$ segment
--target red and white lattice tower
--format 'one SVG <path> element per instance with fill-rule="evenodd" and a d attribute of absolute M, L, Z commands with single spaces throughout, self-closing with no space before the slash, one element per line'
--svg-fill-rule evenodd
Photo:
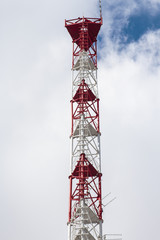
<path fill-rule="evenodd" d="M 68 240 L 102 240 L 102 204 L 101 181 L 102 174 L 101 169 L 100 135 L 99 118 L 99 101 L 97 79 L 97 37 L 102 24 L 102 17 L 98 18 L 86 18 L 81 18 L 66 20 L 65 25 L 73 41 L 73 48 L 72 71 L 73 75 L 72 82 L 72 98 L 71 103 L 72 119 L 71 138 L 72 144 L 71 151 L 70 174 L 69 178 L 70 182 L 69 210 L 68 229 L 69 227 L 68 236 Z"/>

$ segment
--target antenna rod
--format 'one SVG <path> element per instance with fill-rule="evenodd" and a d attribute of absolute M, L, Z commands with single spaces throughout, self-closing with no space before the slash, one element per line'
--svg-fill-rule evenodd
<path fill-rule="evenodd" d="M 99 0 L 99 6 L 100 14 L 100 18 L 102 18 L 102 7 L 101 0 Z"/>

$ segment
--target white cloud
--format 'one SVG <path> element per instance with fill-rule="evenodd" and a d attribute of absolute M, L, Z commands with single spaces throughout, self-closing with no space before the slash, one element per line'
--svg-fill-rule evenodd
<path fill-rule="evenodd" d="M 107 211 L 109 216 L 105 214 L 107 221 L 104 225 L 109 228 L 111 232 L 123 233 L 123 239 L 140 239 L 143 237 L 147 239 L 151 238 L 152 234 L 157 231 L 160 215 L 156 213 L 159 209 L 160 194 L 158 190 L 159 174 L 159 170 L 160 165 L 159 161 L 160 153 L 159 147 L 160 137 L 160 129 L 159 125 L 160 119 L 160 97 L 159 93 L 160 85 L 159 55 L 160 51 L 159 42 L 160 32 L 158 31 L 146 33 L 139 41 L 130 44 L 120 51 L 118 51 L 119 47 L 106 46 L 103 50 L 103 58 L 99 64 L 99 68 L 100 74 L 99 78 L 100 86 L 102 127 L 103 135 L 102 134 L 103 164 L 105 173 L 104 177 L 105 183 L 108 182 L 108 188 L 116 194 L 118 199 L 116 203 Z M 112 50 L 105 56 L 108 48 Z M 149 220 L 154 218 L 154 224 Z M 104 191 L 106 192 L 106 185 Z"/>
<path fill-rule="evenodd" d="M 114 0 L 112 1 L 104 1 L 103 12 L 104 24 L 102 32 L 104 33 L 105 37 L 107 36 L 112 37 L 112 40 L 117 41 L 121 40 L 120 39 L 120 38 L 124 38 L 126 37 L 122 35 L 122 30 L 129 22 L 129 18 L 137 15 L 141 15 L 141 13 L 148 15 L 153 16 L 158 14 L 160 10 L 160 5 L 159 1 L 147 0 L 137 1 L 139 0 L 129 0 L 125 1 L 121 0 Z"/>

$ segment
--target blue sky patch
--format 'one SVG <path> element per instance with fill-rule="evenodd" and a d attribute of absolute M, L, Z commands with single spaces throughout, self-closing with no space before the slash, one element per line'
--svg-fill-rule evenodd
<path fill-rule="evenodd" d="M 130 43 L 130 42 L 139 40 L 140 37 L 148 31 L 151 30 L 156 30 L 160 28 L 160 13 L 159 13 L 154 16 L 146 12 L 142 12 L 138 15 L 132 15 L 128 20 L 128 24 L 122 29 L 122 33 L 124 37 L 126 43 Z"/>

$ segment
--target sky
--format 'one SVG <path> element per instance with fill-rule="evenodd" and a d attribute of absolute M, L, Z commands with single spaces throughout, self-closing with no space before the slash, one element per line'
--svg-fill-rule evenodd
<path fill-rule="evenodd" d="M 70 143 L 69 139 L 71 122 L 70 112 L 72 41 L 64 26 L 64 19 L 76 18 L 80 16 L 99 17 L 98 4 L 96 0 L 43 1 L 1 0 L 0 5 L 0 143 L 0 240 L 36 240 L 67 239 L 67 218 L 68 214 Z M 124 240 L 156 239 L 159 231 L 160 213 L 160 192 L 159 188 L 160 180 L 160 93 L 160 4 L 158 0 L 102 0 L 103 25 L 98 38 L 98 78 L 100 102 L 101 140 L 103 184 L 103 196 L 111 192 L 108 198 L 104 198 L 104 205 L 116 196 L 116 200 L 104 208 L 103 216 L 104 220 L 103 229 L 103 234 L 116 233 L 121 233 Z"/>

